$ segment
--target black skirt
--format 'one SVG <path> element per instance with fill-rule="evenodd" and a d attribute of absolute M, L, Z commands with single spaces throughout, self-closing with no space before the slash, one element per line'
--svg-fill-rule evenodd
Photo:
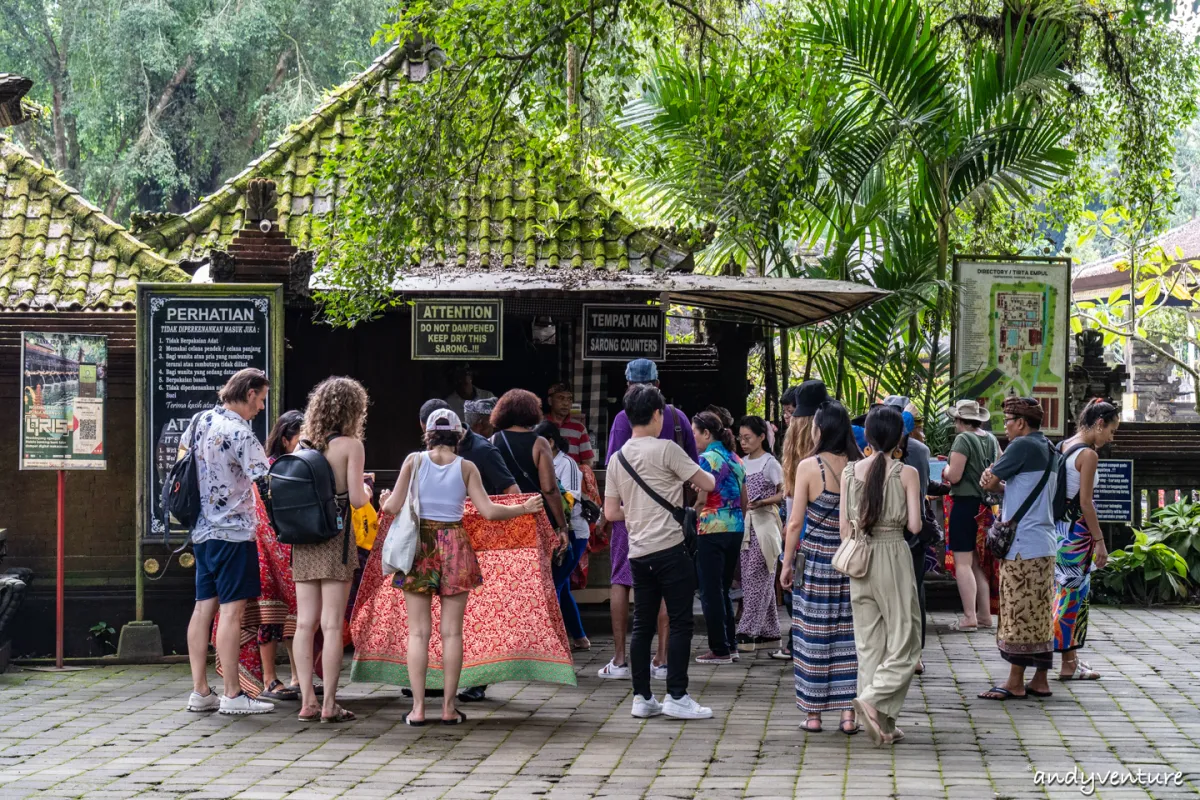
<path fill-rule="evenodd" d="M 949 517 L 948 544 L 951 552 L 974 552 L 976 549 L 978 526 L 976 518 L 980 512 L 982 503 L 979 498 L 970 496 L 954 496 L 952 508 Z"/>

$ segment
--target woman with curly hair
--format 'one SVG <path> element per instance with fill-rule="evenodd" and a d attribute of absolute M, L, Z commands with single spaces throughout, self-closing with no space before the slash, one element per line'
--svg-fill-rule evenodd
<path fill-rule="evenodd" d="M 302 703 L 299 719 L 303 721 L 342 722 L 355 719 L 353 713 L 336 705 L 336 695 L 342 655 L 343 628 L 346 604 L 357 561 L 348 540 L 350 507 L 361 508 L 370 502 L 372 493 L 363 476 L 364 459 L 363 435 L 368 403 L 367 391 L 356 381 L 346 377 L 333 377 L 321 382 L 310 394 L 301 431 L 301 446 L 317 450 L 323 453 L 333 471 L 340 513 L 346 533 L 317 544 L 294 545 L 292 551 L 297 600 L 297 627 L 293 648 L 301 683 Z M 313 683 L 314 637 L 319 624 L 325 644 L 322 654 L 324 693 L 323 705 L 318 707 Z"/>

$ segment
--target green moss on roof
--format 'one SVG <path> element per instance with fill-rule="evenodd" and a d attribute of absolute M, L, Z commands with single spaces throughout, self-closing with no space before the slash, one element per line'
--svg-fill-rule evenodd
<path fill-rule="evenodd" d="M 553 186 L 539 186 L 526 167 L 509 178 L 465 186 L 448 198 L 442 219 L 433 227 L 444 232 L 443 240 L 427 251 L 421 266 L 478 269 L 510 268 L 691 269 L 692 255 L 667 232 L 638 228 L 622 216 L 595 191 L 576 180 Z M 305 120 L 293 126 L 262 155 L 191 210 L 181 215 L 146 215 L 135 228 L 141 238 L 170 260 L 202 260 L 211 249 L 224 249 L 245 223 L 245 191 L 252 178 L 275 180 L 279 199 L 278 225 L 300 249 L 311 247 L 316 216 L 330 212 L 337 204 L 340 188 L 318 180 L 326 156 L 336 148 L 344 147 L 371 91 L 386 102 L 406 77 L 405 68 L 412 54 L 397 45 L 378 58 L 367 70 L 336 91 Z M 552 198 L 571 220 L 565 225 L 546 225 L 545 208 Z M 554 234 L 545 239 L 548 227 Z M 530 202 L 533 193 L 540 202 Z"/>
<path fill-rule="evenodd" d="M 157 253 L 103 213 L 17 145 L 0 136 L 0 310 L 131 310 L 135 307 L 137 281 L 189 281 L 189 276 L 172 262 Z"/>

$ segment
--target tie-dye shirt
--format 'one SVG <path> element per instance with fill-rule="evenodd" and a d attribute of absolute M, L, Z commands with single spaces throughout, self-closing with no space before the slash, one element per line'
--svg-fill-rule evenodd
<path fill-rule="evenodd" d="M 728 532 L 743 532 L 745 527 L 741 496 L 745 480 L 745 471 L 740 459 L 719 442 L 713 442 L 700 456 L 700 465 L 703 470 L 713 475 L 716 483 L 715 490 L 708 494 L 705 504 L 698 516 L 700 534 Z"/>

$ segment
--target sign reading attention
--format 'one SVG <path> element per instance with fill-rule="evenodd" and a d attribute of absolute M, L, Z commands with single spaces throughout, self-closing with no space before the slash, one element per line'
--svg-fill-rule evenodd
<path fill-rule="evenodd" d="M 589 360 L 611 360 L 626 361 L 638 358 L 645 358 L 657 361 L 665 359 L 665 313 L 663 309 L 644 305 L 583 305 L 584 321 L 583 327 L 584 343 L 583 358 Z"/>
<path fill-rule="evenodd" d="M 22 335 L 21 358 L 21 410 L 19 464 L 20 470 L 104 470 L 106 466 L 104 445 L 104 409 L 107 379 L 107 341 L 106 336 L 23 331 Z"/>
<path fill-rule="evenodd" d="M 503 360 L 503 301 L 498 299 L 483 299 L 457 298 L 442 300 L 416 300 L 413 304 L 412 360 L 469 360 L 474 361 Z"/>
<path fill-rule="evenodd" d="M 1134 460 L 1101 459 L 1098 463 L 1093 499 L 1098 521 L 1129 524 L 1133 524 L 1135 499 L 1133 481 Z"/>
<path fill-rule="evenodd" d="M 138 362 L 140 481 L 143 497 L 143 532 L 160 535 L 165 533 L 161 510 L 162 483 L 176 459 L 180 440 L 194 415 L 218 404 L 218 392 L 233 374 L 247 366 L 263 370 L 276 385 L 268 397 L 269 407 L 250 422 L 255 433 L 263 442 L 277 413 L 282 390 L 281 359 L 282 288 L 274 286 L 237 286 L 201 284 L 180 287 L 160 284 L 138 286 Z"/>

